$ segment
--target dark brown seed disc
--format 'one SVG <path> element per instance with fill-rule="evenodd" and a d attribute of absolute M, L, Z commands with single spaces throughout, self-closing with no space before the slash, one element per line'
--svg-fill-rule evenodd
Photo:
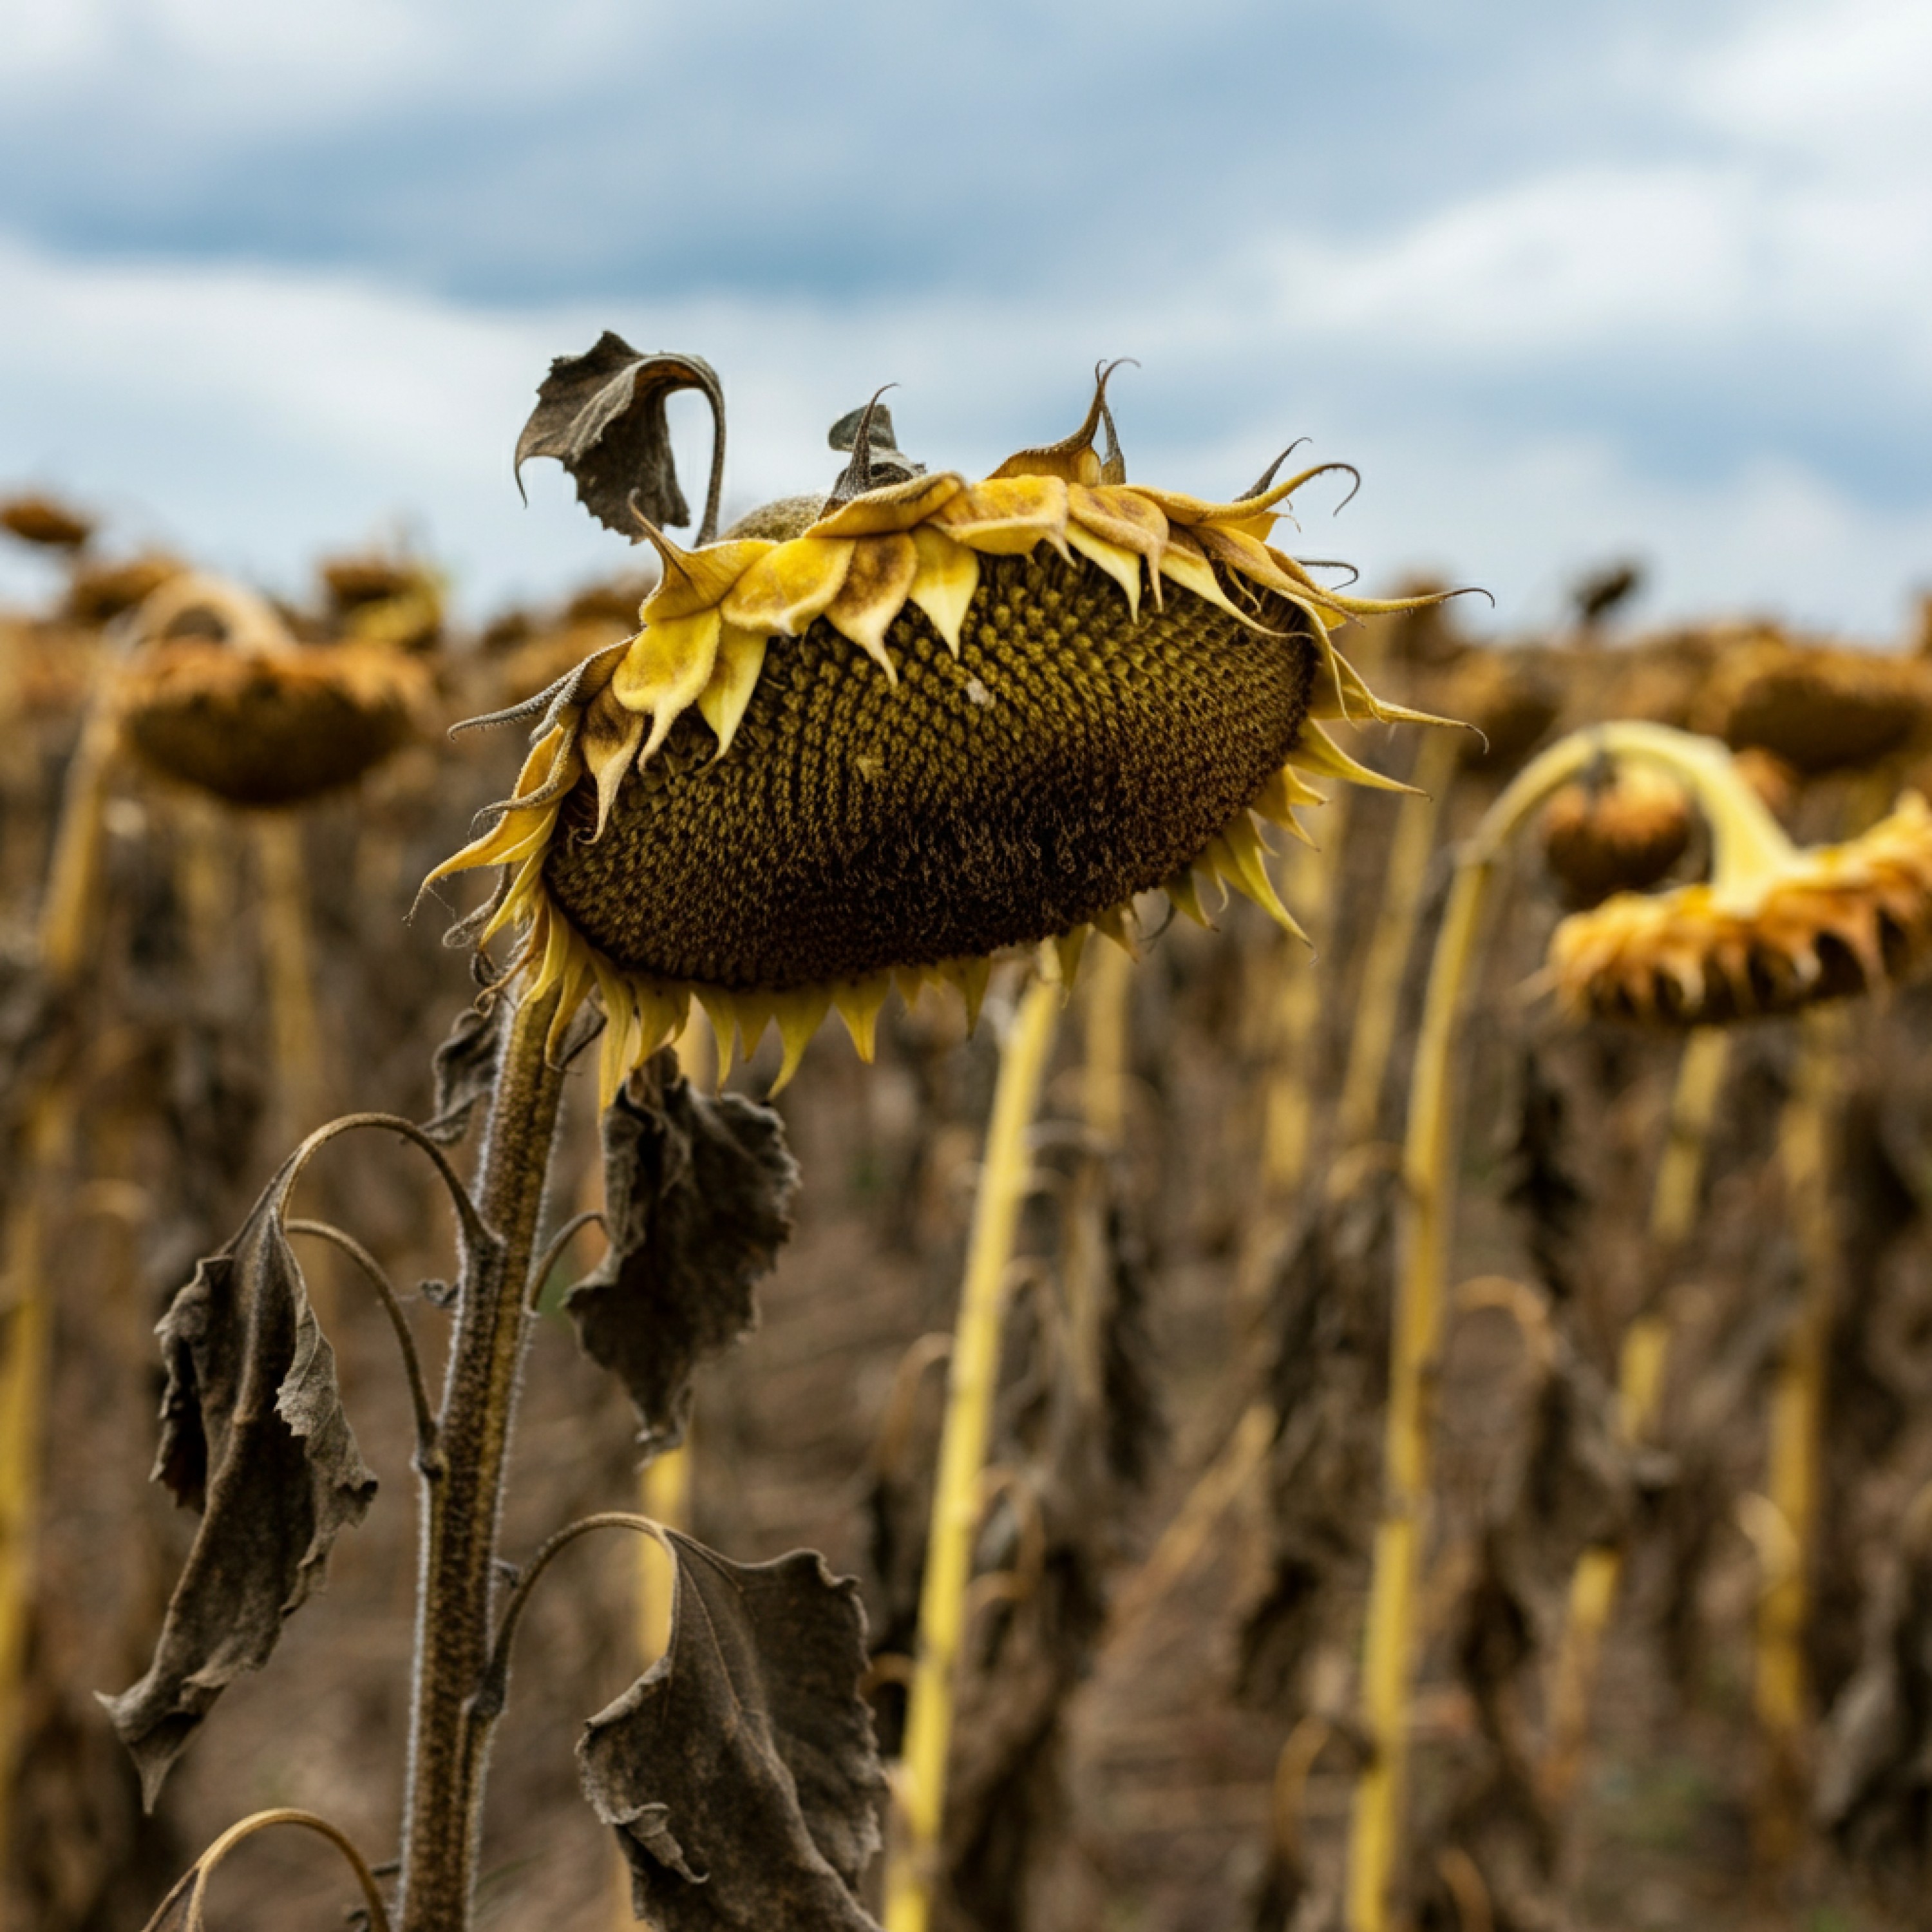
<path fill-rule="evenodd" d="M 982 955 L 1064 932 L 1159 884 L 1198 854 L 1283 764 L 1306 711 L 1316 653 L 1306 635 L 1262 636 L 1195 595 L 1166 584 L 1164 610 L 1144 598 L 1138 624 L 1112 580 L 1044 550 L 1028 558 L 985 557 L 957 662 L 921 612 L 908 605 L 887 636 L 899 683 L 821 620 L 800 640 L 773 639 L 749 707 L 724 759 L 694 710 L 683 715 L 649 766 L 626 778 L 602 838 L 591 843 L 595 795 L 581 782 L 565 803 L 545 877 L 555 900 L 582 934 L 617 964 L 646 976 L 770 991 L 862 979 L 886 968 Z M 1288 606 L 1270 604 L 1259 620 L 1283 632 L 1297 629 Z"/>

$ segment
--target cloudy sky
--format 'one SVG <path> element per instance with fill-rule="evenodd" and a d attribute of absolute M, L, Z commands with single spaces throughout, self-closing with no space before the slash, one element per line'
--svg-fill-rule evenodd
<path fill-rule="evenodd" d="M 1292 436 L 1362 466 L 1365 488 L 1337 521 L 1318 490 L 1301 506 L 1307 550 L 1356 560 L 1372 584 L 1424 566 L 1490 586 L 1510 627 L 1550 617 L 1577 571 L 1632 553 L 1652 567 L 1647 616 L 1763 610 L 1888 638 L 1932 579 L 1932 11 L 1919 0 L 1576 0 L 1560 9 L 1517 0 L 1228 0 L 775 4 L 770 0 L 344 0 L 302 8 L 239 0 L 0 0 L 0 481 L 52 485 L 107 513 L 115 530 L 295 589 L 316 550 L 402 530 L 448 566 L 470 610 L 552 592 L 628 560 L 543 463 L 519 504 L 508 454 L 546 362 L 614 326 L 638 346 L 701 352 L 724 375 L 732 413 L 728 508 L 830 480 L 824 426 L 888 380 L 902 444 L 932 465 L 974 469 L 1072 426 L 1096 357 L 1133 356 L 1114 392 L 1132 475 L 1211 494 L 1240 488 Z M 702 412 L 680 414 L 688 482 L 704 467 Z M 30 583 L 17 556 L 0 565 L 0 590 Z"/>

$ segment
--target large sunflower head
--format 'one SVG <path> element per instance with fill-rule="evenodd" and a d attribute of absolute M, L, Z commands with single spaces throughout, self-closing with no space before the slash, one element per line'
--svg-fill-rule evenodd
<path fill-rule="evenodd" d="M 1687 849 L 1691 827 L 1690 802 L 1680 784 L 1659 770 L 1637 763 L 1614 764 L 1606 760 L 1554 794 L 1545 810 L 1543 829 L 1545 859 L 1573 904 L 1590 907 L 1617 891 L 1642 891 L 1662 880 Z"/>
<path fill-rule="evenodd" d="M 1909 975 L 1932 956 L 1932 812 L 1917 793 L 1904 794 L 1891 816 L 1860 837 L 1838 845 L 1794 847 L 1740 779 L 1738 799 L 1714 827 L 1712 880 L 1651 896 L 1626 892 L 1562 922 L 1551 940 L 1551 976 L 1574 1010 L 1606 1016 L 1696 1026 L 1785 1012 L 1837 997 L 1875 989 Z"/>
<path fill-rule="evenodd" d="M 423 664 L 375 644 L 298 645 L 271 606 L 238 586 L 185 572 L 170 578 L 142 604 L 137 620 L 141 636 L 118 678 L 116 696 L 128 742 L 155 770 L 238 806 L 268 806 L 296 804 L 350 782 L 400 746 L 412 733 L 429 685 Z"/>
<path fill-rule="evenodd" d="M 723 435 L 716 379 L 692 358 L 638 358 L 608 335 L 590 356 L 556 364 L 519 453 L 562 455 L 593 509 L 614 526 L 634 520 L 664 560 L 637 634 L 596 652 L 513 716 L 535 716 L 534 748 L 495 824 L 432 876 L 493 864 L 507 869 L 480 932 L 520 931 L 518 963 L 538 988 L 562 983 L 560 1022 L 596 987 L 608 1013 L 603 1076 L 608 1091 L 701 1001 L 728 1058 L 736 1032 L 748 1052 L 774 1020 L 785 1043 L 782 1080 L 828 1011 L 842 1015 L 863 1054 L 889 989 L 950 982 L 975 1005 L 994 954 L 1054 939 L 1070 970 L 1090 929 L 1126 940 L 1135 896 L 1157 886 L 1197 919 L 1216 880 L 1256 900 L 1292 928 L 1264 863 L 1263 821 L 1300 835 L 1295 808 L 1318 803 L 1318 778 L 1382 784 L 1329 736 L 1328 722 L 1424 717 L 1377 700 L 1331 642 L 1332 626 L 1394 607 L 1330 591 L 1270 539 L 1284 504 L 1318 470 L 1220 503 L 1126 482 L 1101 380 L 1084 422 L 1064 441 L 1019 452 L 982 480 L 923 471 L 898 452 L 876 406 L 834 427 L 850 458 L 828 494 L 784 500 L 690 550 L 670 542 L 646 514 L 679 500 L 668 461 L 631 416 L 662 409 L 663 365 L 703 371 Z M 622 424 L 636 487 L 598 440 Z"/>

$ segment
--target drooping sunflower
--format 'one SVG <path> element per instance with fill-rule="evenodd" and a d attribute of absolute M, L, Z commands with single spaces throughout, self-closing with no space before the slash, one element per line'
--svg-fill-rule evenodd
<path fill-rule="evenodd" d="M 1543 833 L 1545 858 L 1574 905 L 1592 906 L 1616 891 L 1643 891 L 1663 878 L 1687 848 L 1691 827 L 1690 802 L 1680 784 L 1660 770 L 1629 762 L 1592 772 L 1556 793 L 1545 808 Z"/>
<path fill-rule="evenodd" d="M 172 778 L 198 787 L 233 805 L 271 806 L 298 803 L 349 783 L 398 748 L 416 731 L 429 678 L 422 662 L 374 644 L 298 645 L 271 605 L 239 586 L 196 573 L 170 577 L 142 604 L 136 621 L 142 636 L 118 676 L 116 696 L 128 742 L 148 764 Z"/>
<path fill-rule="evenodd" d="M 1806 776 L 1872 764 L 1903 748 L 1932 718 L 1932 667 L 1918 659 L 1887 656 L 1869 650 L 1793 644 L 1772 633 L 1761 632 L 1754 640 L 1726 652 L 1702 695 L 1696 722 L 1736 748 L 1762 748 Z"/>
<path fill-rule="evenodd" d="M 1858 838 L 1834 846 L 1794 846 L 1740 780 L 1739 826 L 1717 829 L 1713 880 L 1650 896 L 1625 892 L 1560 923 L 1551 940 L 1550 974 L 1574 1011 L 1680 1025 L 1702 1025 L 1790 1011 L 1820 1001 L 1878 988 L 1908 976 L 1932 958 L 1932 812 L 1917 793 L 1904 794 L 1891 815 Z"/>
<path fill-rule="evenodd" d="M 491 865 L 506 868 L 496 898 L 476 919 L 479 941 L 514 928 L 531 992 L 562 986 L 559 1025 L 595 988 L 608 1014 L 602 1072 L 607 1094 L 701 1002 L 728 1061 L 735 1032 L 747 1054 L 776 1021 L 788 1078 L 812 1032 L 836 1009 L 866 1056 L 888 992 L 948 982 L 975 1008 L 995 953 L 1054 939 L 1070 978 L 1090 929 L 1127 943 L 1134 896 L 1159 886 L 1189 916 L 1205 920 L 1202 888 L 1219 880 L 1296 930 L 1267 872 L 1261 821 L 1304 836 L 1294 812 L 1321 802 L 1317 778 L 1397 788 L 1351 758 L 1324 729 L 1331 720 L 1441 722 L 1377 699 L 1333 644 L 1332 626 L 1412 602 L 1351 598 L 1327 589 L 1270 539 L 1286 501 L 1326 465 L 1220 503 L 1126 482 L 1101 375 L 1087 418 L 1070 437 L 1014 455 L 984 479 L 924 472 L 898 452 L 878 399 L 833 428 L 851 458 L 830 494 L 782 500 L 711 541 L 723 430 L 715 376 L 694 358 L 640 358 L 609 334 L 587 356 L 556 362 L 518 452 L 561 457 L 594 512 L 615 528 L 634 518 L 664 562 L 636 634 L 596 652 L 527 704 L 480 723 L 535 715 L 534 747 L 495 823 L 430 877 Z M 667 452 L 637 428 L 671 386 L 704 386 L 716 415 L 711 504 L 694 549 L 680 548 L 642 514 L 652 503 L 682 510 Z"/>

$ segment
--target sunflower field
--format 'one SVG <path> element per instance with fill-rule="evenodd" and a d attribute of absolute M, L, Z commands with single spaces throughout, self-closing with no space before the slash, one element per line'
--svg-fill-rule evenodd
<path fill-rule="evenodd" d="M 610 536 L 613 574 L 560 606 L 457 623 L 432 561 L 402 552 L 326 557 L 299 604 L 146 553 L 44 495 L 0 500 L 5 537 L 50 561 L 44 604 L 0 612 L 0 1838 L 4 1932 L 658 1927 L 659 1932 L 1521 1932 L 1725 1926 L 1880 1932 L 1932 1920 L 1932 640 L 1799 636 L 1768 620 L 1634 632 L 1628 567 L 1580 583 L 1560 634 L 1501 639 L 1460 586 L 1418 582 L 1370 598 L 1281 520 L 1328 464 L 1196 497 L 1132 473 L 1100 373 L 1078 426 L 972 478 L 902 453 L 879 397 L 832 425 L 824 476 L 721 531 L 725 393 L 708 364 L 602 339 L 551 367 L 515 456 L 558 461 Z M 693 390 L 715 425 L 704 503 L 687 501 L 670 452 L 665 398 Z"/>

